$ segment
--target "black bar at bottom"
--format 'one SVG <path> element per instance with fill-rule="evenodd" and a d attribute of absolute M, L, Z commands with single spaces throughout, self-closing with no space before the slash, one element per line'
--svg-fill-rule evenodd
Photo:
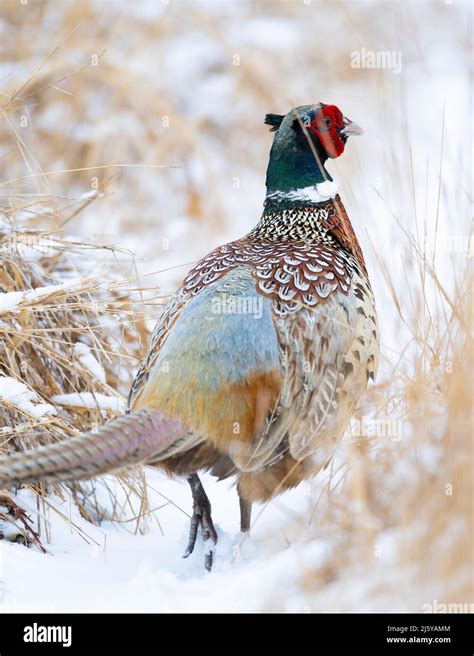
<path fill-rule="evenodd" d="M 189 649 L 189 653 L 226 654 L 236 649 L 242 656 L 255 650 L 284 649 L 289 654 L 310 654 L 340 648 L 351 654 L 355 650 L 373 650 L 379 653 L 474 654 L 473 615 L 449 614 L 257 614 L 220 615 L 186 614 L 6 614 L 0 617 L 0 656 L 6 656 L 31 653 L 93 653 L 97 651 L 128 651 L 139 654 L 146 647 L 153 646 L 153 653 L 177 653 L 182 649 Z"/>

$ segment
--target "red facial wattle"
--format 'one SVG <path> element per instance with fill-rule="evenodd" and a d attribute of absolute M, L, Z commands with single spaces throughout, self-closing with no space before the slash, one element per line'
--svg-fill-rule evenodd
<path fill-rule="evenodd" d="M 325 150 L 327 154 L 330 158 L 335 158 L 341 155 L 344 151 L 345 145 L 345 141 L 341 136 L 340 131 L 344 126 L 343 117 L 342 113 L 336 105 L 324 105 L 308 127 L 308 130 L 317 136 Z"/>

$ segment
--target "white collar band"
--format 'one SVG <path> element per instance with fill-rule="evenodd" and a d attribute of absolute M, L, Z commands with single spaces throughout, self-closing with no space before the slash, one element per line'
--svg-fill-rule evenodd
<path fill-rule="evenodd" d="M 267 199 L 276 200 L 288 200 L 293 201 L 307 200 L 314 203 L 323 202 L 334 198 L 338 192 L 338 186 L 335 182 L 327 180 L 327 181 L 311 186 L 292 190 L 288 192 L 277 191 L 267 194 Z"/>

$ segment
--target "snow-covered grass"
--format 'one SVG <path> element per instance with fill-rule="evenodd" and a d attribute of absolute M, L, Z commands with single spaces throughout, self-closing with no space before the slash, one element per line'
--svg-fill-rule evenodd
<path fill-rule="evenodd" d="M 27 306 L 35 305 L 35 303 L 42 303 L 49 297 L 59 291 L 72 288 L 78 283 L 75 281 L 70 281 L 57 285 L 50 285 L 27 290 L 19 292 L 0 293 L 0 314 L 7 312 L 12 312 Z"/>
<path fill-rule="evenodd" d="M 9 453 L 31 448 L 87 430 L 124 411 L 127 389 L 131 381 L 141 347 L 141 334 L 146 340 L 145 312 L 135 306 L 139 296 L 129 289 L 131 283 L 123 278 L 123 270 L 114 260 L 114 249 L 101 249 L 55 235 L 26 230 L 19 220 L 0 229 L 2 249 L 2 266 L 0 270 L 0 405 L 2 452 Z M 91 490 L 85 492 L 80 483 L 71 490 L 62 485 L 55 486 L 54 492 L 74 503 L 82 517 L 114 516 L 114 490 L 110 487 L 110 497 L 102 509 Z M 14 503 L 5 498 L 2 503 L 10 511 L 0 513 L 3 518 L 0 532 L 7 540 L 39 544 L 33 527 L 28 524 L 19 527 Z M 140 489 L 140 477 L 124 472 L 115 483 L 119 488 Z M 42 486 L 31 487 L 31 493 L 36 500 L 31 505 L 45 505 Z M 48 540 L 51 533 L 48 525 L 40 538 Z M 48 242 L 49 248 L 42 248 Z"/>
<path fill-rule="evenodd" d="M 52 400 L 59 405 L 73 407 L 86 408 L 93 409 L 98 407 L 103 410 L 110 410 L 116 413 L 125 412 L 125 401 L 115 396 L 108 396 L 99 393 L 85 392 L 82 393 L 76 393 L 53 395 Z"/>
<path fill-rule="evenodd" d="M 29 388 L 22 382 L 17 379 L 10 376 L 0 376 L 0 400 L 4 406 L 8 402 L 14 406 L 22 410 L 36 418 L 40 418 L 46 414 L 56 414 L 55 407 L 47 403 L 41 403 L 41 400 L 36 391 Z M 7 431 L 9 427 L 5 427 L 1 430 Z"/>
<path fill-rule="evenodd" d="M 366 130 L 364 138 L 350 140 L 343 157 L 328 164 L 364 249 L 377 302 L 382 335 L 382 359 L 378 380 L 366 397 L 336 459 L 322 477 L 255 509 L 252 537 L 240 545 L 236 491 L 204 476 L 220 538 L 214 573 L 204 573 L 202 546 L 188 560 L 182 560 L 191 506 L 188 485 L 147 468 L 145 487 L 141 468 L 69 491 L 63 486 L 46 498 L 21 489 L 15 500 L 30 513 L 50 554 L 10 542 L 19 533 L 1 525 L 8 542 L 0 543 L 4 610 L 282 610 L 299 612 L 421 610 L 431 601 L 472 602 L 472 491 L 469 398 L 470 328 L 469 197 L 471 161 L 466 153 L 466 127 L 469 123 L 469 31 L 465 3 L 338 2 L 224 3 L 109 2 L 52 2 L 3 4 L 0 13 L 1 84 L 0 182 L 1 276 L 0 350 L 2 411 L 10 413 L 0 435 L 21 448 L 30 447 L 39 428 L 43 439 L 58 439 L 102 422 L 119 409 L 160 306 L 194 261 L 217 244 L 242 235 L 257 222 L 264 193 L 264 174 L 271 137 L 263 123 L 264 114 L 319 100 L 334 103 Z M 363 49 L 401 52 L 403 70 L 351 68 L 351 53 Z M 88 320 L 67 325 L 82 308 Z M 100 251 L 93 245 L 112 243 L 121 249 Z M 22 264 L 12 270 L 9 258 L 12 251 Z M 98 275 L 77 289 L 71 282 Z M 49 404 L 56 411 L 34 416 Z M 32 357 L 31 343 L 42 357 Z"/>

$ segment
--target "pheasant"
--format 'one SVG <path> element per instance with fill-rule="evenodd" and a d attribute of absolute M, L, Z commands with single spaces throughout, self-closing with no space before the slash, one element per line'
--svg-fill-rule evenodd
<path fill-rule="evenodd" d="M 252 502 L 265 501 L 316 474 L 330 460 L 370 378 L 375 378 L 378 362 L 378 341 L 375 305 L 363 255 L 333 179 L 325 168 L 327 160 L 342 155 L 349 136 L 362 134 L 362 129 L 343 115 L 337 106 L 321 103 L 294 108 L 285 115 L 266 114 L 265 121 L 274 133 L 266 180 L 267 192 L 261 219 L 247 236 L 217 248 L 195 265 L 165 309 L 151 337 L 148 352 L 131 387 L 127 413 L 96 431 L 21 454 L 15 453 L 0 459 L 0 485 L 86 479 L 136 463 L 146 463 L 173 475 L 186 476 L 193 495 L 193 512 L 185 558 L 193 551 L 199 527 L 206 545 L 205 568 L 211 570 L 217 537 L 211 514 L 211 505 L 197 473 L 205 469 L 221 479 L 235 476 L 240 503 L 241 531 L 250 531 Z"/>

